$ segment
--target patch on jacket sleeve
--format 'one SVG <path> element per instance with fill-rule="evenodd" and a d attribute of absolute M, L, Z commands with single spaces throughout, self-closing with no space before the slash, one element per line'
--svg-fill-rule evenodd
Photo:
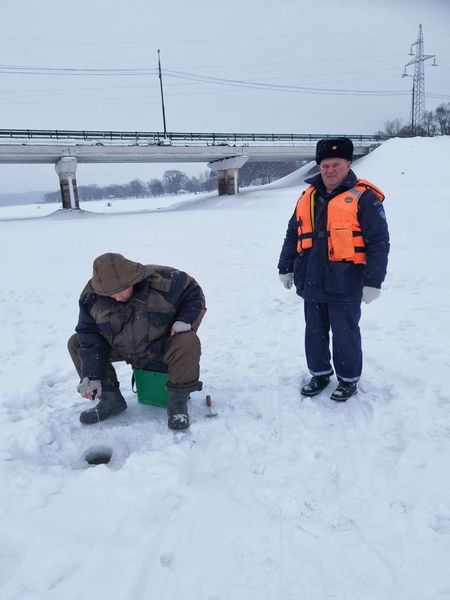
<path fill-rule="evenodd" d="M 374 201 L 374 205 L 378 212 L 381 218 L 385 221 L 386 221 L 386 217 L 383 205 L 379 200 Z"/>

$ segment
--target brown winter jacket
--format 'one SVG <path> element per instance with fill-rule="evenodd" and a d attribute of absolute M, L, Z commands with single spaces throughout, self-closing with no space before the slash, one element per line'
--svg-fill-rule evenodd
<path fill-rule="evenodd" d="M 80 347 L 79 352 L 82 364 L 82 377 L 93 379 L 102 379 L 112 349 L 131 365 L 143 368 L 152 368 L 152 362 L 161 357 L 165 340 L 169 335 L 172 324 L 177 320 L 191 324 L 193 330 L 196 331 L 206 311 L 204 294 L 197 282 L 186 273 L 170 267 L 157 265 L 145 265 L 126 259 L 121 254 L 107 253 L 100 256 L 94 261 L 93 276 L 82 291 L 79 302 L 80 310 L 78 323 L 76 327 L 77 337 Z M 132 286 L 134 290 L 132 298 L 127 302 L 122 303 L 114 300 L 110 296 Z"/>

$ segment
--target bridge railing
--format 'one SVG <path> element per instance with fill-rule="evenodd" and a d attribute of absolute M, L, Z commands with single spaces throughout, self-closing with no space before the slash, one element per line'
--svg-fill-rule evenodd
<path fill-rule="evenodd" d="M 65 130 L 23 129 L 0 129 L 0 139 L 19 140 L 49 140 L 54 141 L 73 140 L 85 142 L 115 142 L 126 141 L 134 143 L 143 142 L 153 144 L 160 144 L 176 142 L 194 143 L 199 142 L 217 144 L 252 143 L 262 142 L 269 143 L 282 142 L 286 143 L 305 142 L 315 142 L 320 139 L 344 136 L 351 138 L 354 142 L 379 143 L 385 140 L 388 136 L 359 134 L 311 134 L 277 133 L 222 133 L 166 132 L 126 131 Z"/>

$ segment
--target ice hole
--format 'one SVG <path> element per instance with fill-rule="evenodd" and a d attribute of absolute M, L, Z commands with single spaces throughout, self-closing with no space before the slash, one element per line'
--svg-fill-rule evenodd
<path fill-rule="evenodd" d="M 113 452 L 112 448 L 104 446 L 96 446 L 88 450 L 85 455 L 85 461 L 90 465 L 94 465 L 107 464 L 110 462 Z"/>

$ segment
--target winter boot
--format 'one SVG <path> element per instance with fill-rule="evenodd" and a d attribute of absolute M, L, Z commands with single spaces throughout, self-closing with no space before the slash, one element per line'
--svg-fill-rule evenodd
<path fill-rule="evenodd" d="M 314 376 L 309 380 L 311 381 L 301 388 L 301 394 L 305 396 L 309 396 L 310 397 L 318 395 L 328 384 L 331 378 L 327 376 L 324 377 Z"/>
<path fill-rule="evenodd" d="M 358 391 L 356 382 L 350 383 L 352 382 L 339 382 L 339 384 L 335 391 L 331 394 L 330 398 L 335 401 L 340 402 L 344 402 L 357 393 Z"/>
<path fill-rule="evenodd" d="M 202 388 L 202 382 L 199 381 L 194 383 L 185 385 L 167 385 L 168 391 L 168 405 L 167 409 L 168 419 L 168 427 L 175 431 L 187 429 L 190 424 L 187 404 L 191 391 L 200 391 Z"/>
<path fill-rule="evenodd" d="M 101 398 L 95 407 L 82 412 L 80 415 L 80 421 L 84 424 L 93 424 L 106 419 L 113 415 L 123 412 L 127 407 L 127 405 L 119 389 L 118 388 L 110 391 L 102 391 Z"/>

